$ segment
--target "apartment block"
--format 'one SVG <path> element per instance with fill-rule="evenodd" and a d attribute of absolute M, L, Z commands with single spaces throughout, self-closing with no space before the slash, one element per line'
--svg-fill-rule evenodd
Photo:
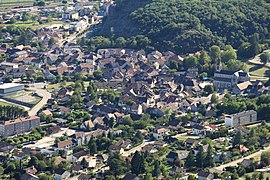
<path fill-rule="evenodd" d="M 30 131 L 32 128 L 39 127 L 40 125 L 40 117 L 36 116 L 31 116 L 29 117 L 20 118 L 16 119 L 7 121 L 5 121 L 1 124 L 0 125 L 0 136 L 2 137 L 6 137 L 15 135 Z"/>
<path fill-rule="evenodd" d="M 240 125 L 244 125 L 253 123 L 257 121 L 257 112 L 253 110 L 248 110 L 250 111 L 245 111 L 238 113 L 230 115 L 226 115 L 225 118 L 225 125 L 228 127 L 234 127 Z"/>

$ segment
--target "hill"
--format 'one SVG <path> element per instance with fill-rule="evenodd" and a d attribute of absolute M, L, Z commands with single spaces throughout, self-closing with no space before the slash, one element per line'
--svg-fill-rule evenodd
<path fill-rule="evenodd" d="M 104 19 L 102 27 L 98 31 L 98 35 L 109 36 L 130 38 L 137 35 L 143 35 L 149 38 L 151 42 L 150 45 L 159 50 L 165 51 L 169 50 L 180 53 L 194 52 L 198 50 L 205 49 L 213 45 L 223 46 L 225 44 L 231 44 L 234 48 L 238 48 L 242 42 L 248 41 L 250 36 L 255 33 L 260 34 L 260 43 L 269 43 L 270 35 L 270 5 L 269 0 L 206 0 L 121 0 L 117 0 L 115 6 L 111 8 L 109 15 Z"/>

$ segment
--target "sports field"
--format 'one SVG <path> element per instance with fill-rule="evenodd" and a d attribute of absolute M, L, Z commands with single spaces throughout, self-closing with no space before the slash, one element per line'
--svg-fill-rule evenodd
<path fill-rule="evenodd" d="M 34 2 L 36 0 L 0 0 L 0 4 L 18 4 L 19 7 L 21 4 L 22 3 L 30 2 Z"/>

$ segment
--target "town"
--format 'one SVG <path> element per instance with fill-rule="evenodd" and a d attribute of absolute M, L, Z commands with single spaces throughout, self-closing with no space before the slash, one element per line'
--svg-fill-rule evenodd
<path fill-rule="evenodd" d="M 246 62 L 240 61 L 236 52 L 231 46 L 221 47 L 214 45 L 208 49 L 188 54 L 177 54 L 170 51 L 162 52 L 155 50 L 131 48 L 124 48 L 125 38 L 117 38 L 111 47 L 105 47 L 106 39 L 97 38 L 95 42 L 86 42 L 108 14 L 110 6 L 115 4 L 111 1 L 75 2 L 61 6 L 46 6 L 22 7 L 0 10 L 0 160 L 0 179 L 43 180 L 64 180 L 121 179 L 125 180 L 140 179 L 150 180 L 155 179 L 210 179 L 270 179 L 270 173 L 270 85 L 268 77 L 251 74 Z M 253 63 L 269 70 L 270 50 L 264 49 L 247 64 Z M 144 39 L 139 37 L 135 43 L 143 45 Z M 43 4 L 42 0 L 34 3 Z"/>

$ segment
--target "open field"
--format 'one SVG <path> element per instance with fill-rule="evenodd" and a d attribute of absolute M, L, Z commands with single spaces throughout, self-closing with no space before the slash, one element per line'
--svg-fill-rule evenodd
<path fill-rule="evenodd" d="M 50 84 L 47 86 L 47 90 L 50 92 L 51 92 L 55 89 L 60 88 L 62 86 L 66 87 L 72 85 L 76 83 L 72 82 L 67 82 L 65 83 L 67 84 L 63 85 L 60 83 L 54 84 Z M 87 87 L 89 84 L 89 82 L 84 82 L 84 86 Z"/>
<path fill-rule="evenodd" d="M 2 101 L 0 101 L 0 106 L 17 106 L 10 103 Z"/>
<path fill-rule="evenodd" d="M 1 24 L 0 27 L 3 26 L 1 27 L 9 26 L 13 26 L 25 28 L 30 28 L 35 30 L 36 29 L 49 26 L 56 24 L 57 24 L 65 25 L 68 24 L 62 21 L 55 20 L 47 23 L 42 24 L 38 24 L 40 23 L 36 21 L 26 21 L 28 22 L 17 21 L 16 23 L 12 24 Z"/>
<path fill-rule="evenodd" d="M 18 4 L 19 7 L 21 4 L 22 3 L 31 2 L 35 2 L 35 0 L 0 0 L 0 4 Z"/>
<path fill-rule="evenodd" d="M 263 81 L 267 81 L 269 79 L 267 75 L 268 71 L 270 71 L 270 69 L 267 67 L 263 65 L 259 64 L 246 63 L 248 64 L 246 64 L 248 69 L 248 70 L 251 77 L 251 81 L 259 80 Z"/>
<path fill-rule="evenodd" d="M 6 96 L 6 98 L 12 99 L 17 101 L 25 103 L 30 105 L 34 105 L 38 103 L 41 99 L 41 98 L 31 93 L 33 92 L 30 91 L 21 91 L 23 92 L 14 93 L 10 95 Z"/>

